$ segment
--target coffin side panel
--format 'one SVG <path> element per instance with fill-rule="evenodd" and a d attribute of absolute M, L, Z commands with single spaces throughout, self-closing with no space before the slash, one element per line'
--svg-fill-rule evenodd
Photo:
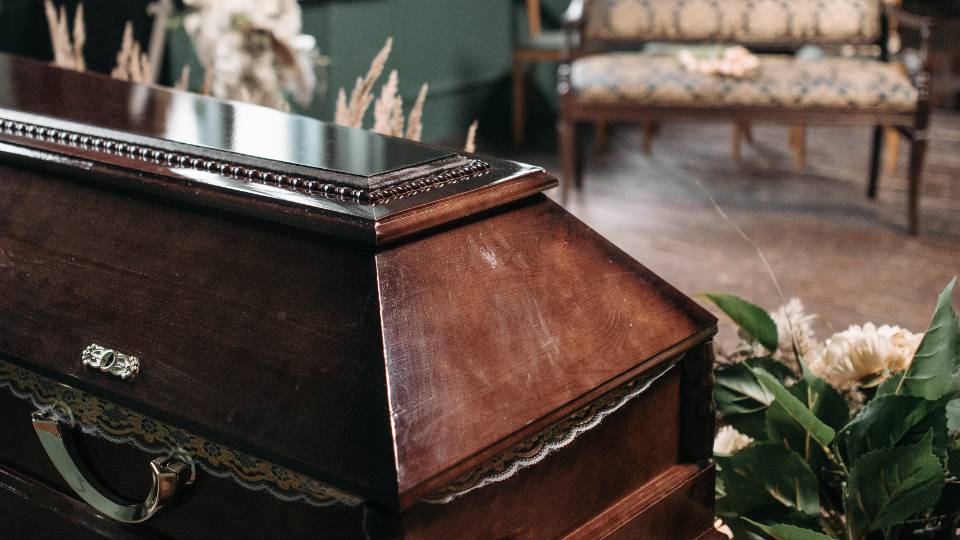
<path fill-rule="evenodd" d="M 230 446 L 312 475 L 359 494 L 390 500 L 396 492 L 380 345 L 378 309 L 372 254 L 280 226 L 184 206 L 167 205 L 127 193 L 0 165 L 0 351 L 7 359 L 40 369 L 53 378 Z M 81 351 L 93 342 L 140 358 L 141 371 L 134 381 L 123 381 L 81 365 Z"/>
<path fill-rule="evenodd" d="M 408 539 L 448 538 L 493 538 L 542 539 L 559 538 L 577 529 L 677 463 L 679 458 L 680 370 L 676 365 L 672 371 L 656 382 L 653 386 L 591 430 L 531 468 L 524 469 L 505 481 L 480 488 L 446 504 L 419 503 L 410 508 L 403 517 Z"/>
<path fill-rule="evenodd" d="M 185 539 L 234 538 L 304 538 L 355 539 L 362 538 L 361 508 L 340 506 L 316 507 L 300 502 L 284 502 L 263 491 L 245 489 L 230 479 L 214 477 L 201 470 L 195 483 L 187 490 L 183 499 L 143 524 L 125 525 L 100 515 L 77 497 L 63 480 L 46 455 L 31 425 L 30 416 L 33 408 L 28 400 L 18 399 L 5 389 L 0 389 L 0 470 L 0 501 L 4 501 L 3 492 L 13 487 L 10 504 L 25 508 L 23 516 L 6 506 L 1 506 L 0 519 L 4 524 L 4 538 L 8 538 L 8 523 L 14 526 L 13 538 L 84 538 L 101 534 L 110 538 L 172 538 Z M 79 448 L 91 470 L 110 491 L 130 501 L 143 499 L 150 485 L 147 463 L 157 456 L 125 444 L 117 444 L 93 436 L 79 435 Z M 57 533 L 46 534 L 44 526 Z M 24 484 L 36 487 L 26 490 Z"/>
<path fill-rule="evenodd" d="M 544 429 L 535 422 L 554 422 L 576 404 L 593 398 L 642 370 L 645 361 L 669 351 L 672 355 L 703 341 L 713 330 L 713 317 L 547 198 L 538 196 L 497 214 L 386 250 L 377 256 L 391 405 L 395 426 L 401 498 L 427 495 L 426 491 L 442 487 L 435 474 L 463 474 L 450 468 L 455 464 L 466 470 L 517 439 L 523 430 Z"/>

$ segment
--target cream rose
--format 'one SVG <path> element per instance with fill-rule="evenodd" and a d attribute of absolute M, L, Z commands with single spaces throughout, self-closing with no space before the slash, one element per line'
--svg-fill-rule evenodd
<path fill-rule="evenodd" d="M 874 380 L 885 378 L 891 373 L 907 369 L 924 335 L 915 334 L 896 326 L 883 325 L 878 328 L 870 322 L 862 326 L 855 325 L 829 338 L 809 359 L 809 369 L 816 375 L 837 388 L 846 390 L 855 388 L 867 380 Z"/>

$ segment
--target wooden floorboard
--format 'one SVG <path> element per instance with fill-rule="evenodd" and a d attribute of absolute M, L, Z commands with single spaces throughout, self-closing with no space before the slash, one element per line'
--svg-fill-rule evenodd
<path fill-rule="evenodd" d="M 607 151 L 589 150 L 583 191 L 566 203 L 568 209 L 650 268 L 687 293 L 714 291 L 735 293 L 771 309 L 780 302 L 758 256 L 714 210 L 695 181 L 702 182 L 730 217 L 764 250 L 787 296 L 799 296 L 812 312 L 819 314 L 820 337 L 860 322 L 899 324 L 921 332 L 929 321 L 937 293 L 960 269 L 960 116 L 939 112 L 934 118 L 921 205 L 921 230 L 918 237 L 908 237 L 905 227 L 907 147 L 901 149 L 899 171 L 881 177 L 879 199 L 872 201 L 864 197 L 870 134 L 869 128 L 809 127 L 807 167 L 795 169 L 789 150 L 787 126 L 759 125 L 754 127 L 755 144 L 745 145 L 740 163 L 730 159 L 730 126 L 722 123 L 683 123 L 663 125 L 650 157 L 641 153 L 641 131 L 627 125 L 613 129 Z M 554 150 L 514 152 L 512 157 L 558 170 Z"/>

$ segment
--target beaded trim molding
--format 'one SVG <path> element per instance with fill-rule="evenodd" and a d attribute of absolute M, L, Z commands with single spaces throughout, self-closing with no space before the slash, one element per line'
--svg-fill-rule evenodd
<path fill-rule="evenodd" d="M 31 401 L 39 410 L 50 412 L 59 420 L 80 429 L 85 433 L 103 438 L 119 444 L 130 444 L 146 452 L 164 454 L 181 449 L 192 457 L 199 467 L 212 476 L 231 479 L 246 489 L 265 491 L 281 500 L 302 502 L 315 506 L 330 506 L 336 504 L 355 506 L 363 502 L 360 498 L 283 467 L 255 458 L 247 454 L 227 448 L 183 430 L 141 415 L 123 407 L 43 377 L 30 371 L 5 362 L 0 362 L 0 388 L 8 388 L 15 397 Z"/>
<path fill-rule="evenodd" d="M 612 414 L 643 393 L 681 361 L 682 355 L 656 368 L 652 373 L 645 373 L 610 392 L 604 397 L 584 406 L 562 421 L 544 430 L 469 473 L 460 477 L 445 488 L 424 499 L 428 504 L 445 504 L 472 491 L 494 483 L 505 481 L 522 470 L 537 464 L 553 453 L 571 443 L 582 434 L 596 427 Z"/>
<path fill-rule="evenodd" d="M 237 163 L 208 159 L 198 155 L 182 152 L 172 152 L 147 145 L 133 143 L 25 122 L 0 118 L 0 134 L 23 137 L 96 152 L 101 154 L 114 155 L 165 166 L 187 168 L 214 173 L 227 178 L 276 186 L 283 189 L 365 204 L 380 203 L 392 198 L 461 181 L 488 172 L 491 166 L 482 160 L 472 159 L 463 165 L 404 180 L 395 185 L 371 190 L 351 188 L 315 178 L 284 174 L 276 171 L 247 167 Z"/>

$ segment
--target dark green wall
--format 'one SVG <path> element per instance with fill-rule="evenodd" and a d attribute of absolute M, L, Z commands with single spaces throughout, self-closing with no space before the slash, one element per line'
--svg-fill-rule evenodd
<path fill-rule="evenodd" d="M 425 111 L 424 140 L 456 143 L 462 140 L 471 121 L 479 118 L 481 135 L 486 139 L 504 137 L 510 120 L 510 85 L 511 51 L 517 35 L 526 26 L 522 2 L 511 0 L 323 0 L 302 4 L 305 32 L 315 35 L 322 53 L 330 58 L 326 94 L 319 93 L 309 109 L 301 112 L 323 119 L 332 119 L 337 88 L 344 87 L 349 92 L 357 75 L 362 75 L 388 36 L 394 37 L 394 47 L 387 69 L 398 69 L 404 102 L 410 107 L 422 82 L 431 84 Z M 146 44 L 149 22 L 145 16 L 145 0 L 86 0 L 89 43 L 87 49 L 90 66 L 97 71 L 109 72 L 119 41 L 124 20 L 136 19 L 138 37 Z M 49 59 L 51 54 L 40 0 L 0 0 L 0 50 Z M 193 64 L 193 88 L 202 86 L 202 71 L 197 67 L 191 44 L 175 19 L 172 23 L 165 71 L 167 83 L 175 79 L 184 63 Z M 538 68 L 531 91 L 531 116 L 550 117 L 554 106 L 555 66 Z M 543 0 L 545 26 L 555 25 L 568 0 Z M 65 1 L 71 8 L 77 0 Z"/>

